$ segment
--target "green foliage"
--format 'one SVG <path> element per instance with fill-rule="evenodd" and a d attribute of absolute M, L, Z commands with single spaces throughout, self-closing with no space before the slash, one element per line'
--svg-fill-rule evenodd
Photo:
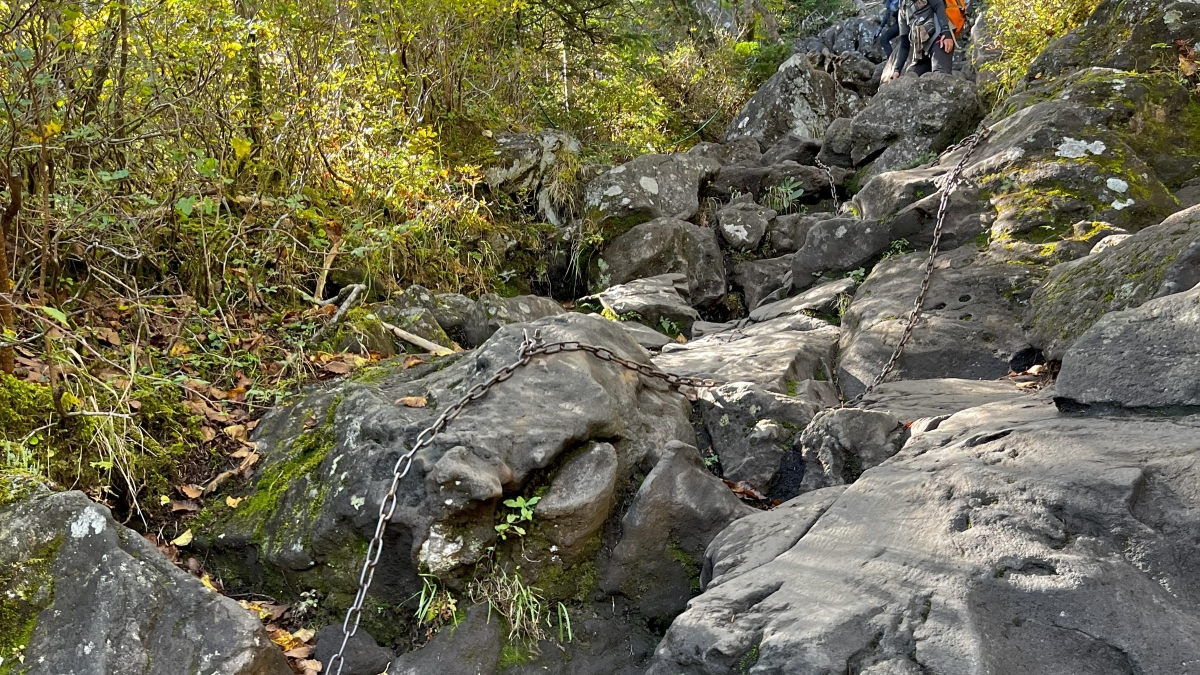
<path fill-rule="evenodd" d="M 511 534 L 523 537 L 528 533 L 521 523 L 531 523 L 534 517 L 533 507 L 540 501 L 540 497 L 532 497 L 528 499 L 520 496 L 506 500 L 502 503 L 514 511 L 503 516 L 503 520 L 494 527 L 499 540 L 504 541 Z"/>
<path fill-rule="evenodd" d="M 415 615 L 419 626 L 435 631 L 448 622 L 458 625 L 458 614 L 457 601 L 448 589 L 441 587 L 439 580 L 436 576 L 428 574 L 421 574 L 423 583 L 422 590 L 414 598 L 418 600 L 418 605 Z"/>
<path fill-rule="evenodd" d="M 805 194 L 804 188 L 800 187 L 800 182 L 793 177 L 787 177 L 779 185 L 768 189 L 764 196 L 763 205 L 781 214 L 790 214 L 796 212 L 800 198 Z"/>
<path fill-rule="evenodd" d="M 999 51 L 1001 56 L 985 65 L 983 70 L 990 75 L 984 87 L 984 93 L 993 103 L 1003 101 L 1026 75 L 1030 64 L 1050 42 L 1082 24 L 1095 10 L 1100 0 L 1022 0 L 1014 1 L 994 2 L 988 6 L 987 27 L 992 42 L 984 47 Z"/>
<path fill-rule="evenodd" d="M 907 239 L 899 239 L 891 242 L 888 249 L 884 253 L 881 260 L 886 260 L 894 257 L 898 257 L 912 252 L 913 248 Z"/>

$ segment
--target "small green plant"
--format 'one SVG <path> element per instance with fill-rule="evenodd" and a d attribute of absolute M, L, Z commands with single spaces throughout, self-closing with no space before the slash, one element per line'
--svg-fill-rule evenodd
<path fill-rule="evenodd" d="M 907 239 L 899 239 L 891 242 L 889 247 L 882 256 L 882 260 L 886 260 L 895 257 L 904 255 L 913 251 L 913 248 Z"/>
<path fill-rule="evenodd" d="M 292 606 L 292 615 L 299 620 L 312 614 L 318 608 L 320 601 L 319 592 L 315 589 L 311 589 L 300 593 L 301 600 Z"/>
<path fill-rule="evenodd" d="M 867 273 L 866 269 L 860 267 L 846 274 L 846 278 L 853 280 L 856 285 L 863 282 Z"/>
<path fill-rule="evenodd" d="M 752 667 L 757 664 L 760 656 L 760 646 L 756 643 L 750 651 L 745 654 L 739 661 L 739 671 L 740 675 L 748 675 Z"/>
<path fill-rule="evenodd" d="M 495 526 L 495 530 L 499 539 L 505 541 L 510 533 L 519 536 L 525 536 L 527 532 L 520 524 L 534 521 L 533 507 L 540 501 L 540 497 L 533 497 L 527 500 L 522 496 L 503 501 L 504 505 L 516 511 L 506 514 L 503 521 Z"/>
<path fill-rule="evenodd" d="M 666 317 L 660 317 L 659 324 L 661 332 L 670 337 L 675 338 L 682 334 L 682 326 Z"/>
<path fill-rule="evenodd" d="M 559 626 L 559 642 L 564 644 L 573 641 L 573 635 L 569 612 L 564 603 L 558 601 L 557 606 L 557 615 Z"/>
<path fill-rule="evenodd" d="M 513 643 L 522 643 L 535 650 L 537 643 L 547 638 L 542 624 L 549 625 L 545 604 L 541 589 L 526 585 L 520 576 L 519 569 L 510 573 L 497 565 L 487 576 L 473 581 L 468 592 L 471 598 L 476 603 L 488 602 L 489 612 L 494 611 L 501 615 L 509 624 L 508 642 Z"/>
<path fill-rule="evenodd" d="M 800 182 L 789 176 L 784 179 L 780 184 L 767 190 L 763 200 L 764 205 L 781 214 L 789 214 L 794 212 L 800 198 L 805 194 L 805 190 L 800 186 Z"/>
<path fill-rule="evenodd" d="M 418 599 L 418 605 L 415 615 L 420 626 L 435 630 L 451 621 L 457 626 L 457 601 L 450 592 L 439 585 L 439 580 L 436 576 L 428 574 L 421 574 L 423 586 L 419 594 L 412 596 Z"/>

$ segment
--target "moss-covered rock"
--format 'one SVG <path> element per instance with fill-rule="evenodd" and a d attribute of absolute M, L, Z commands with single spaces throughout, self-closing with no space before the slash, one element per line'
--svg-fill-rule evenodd
<path fill-rule="evenodd" d="M 1184 291 L 1200 282 L 1200 207 L 1194 207 L 1171 216 L 1159 225 L 1144 229 L 1119 245 L 1090 256 L 1055 267 L 1045 283 L 1033 295 L 1030 309 L 1026 312 L 1026 329 L 1032 340 L 1051 359 L 1060 359 L 1073 342 L 1106 313 L 1138 306 L 1152 298 Z"/>

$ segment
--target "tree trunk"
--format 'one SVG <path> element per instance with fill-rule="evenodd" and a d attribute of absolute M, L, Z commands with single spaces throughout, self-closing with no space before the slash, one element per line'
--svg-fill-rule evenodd
<path fill-rule="evenodd" d="M 19 174 L 14 175 L 9 167 L 5 167 L 10 195 L 9 203 L 0 220 L 0 297 L 0 325 L 0 341 L 10 341 L 15 338 L 15 330 L 11 297 L 13 290 L 8 267 L 8 258 L 7 239 L 11 226 L 20 210 L 23 186 Z M 0 371 L 11 376 L 14 371 L 14 347 L 0 347 Z"/>

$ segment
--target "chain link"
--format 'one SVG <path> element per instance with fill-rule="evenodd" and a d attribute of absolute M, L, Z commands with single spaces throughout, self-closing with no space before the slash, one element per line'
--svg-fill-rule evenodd
<path fill-rule="evenodd" d="M 841 208 L 838 200 L 836 183 L 831 168 L 818 159 L 816 159 L 815 162 L 817 167 L 824 171 L 828 179 L 831 190 L 831 194 L 834 206 L 833 212 L 836 216 Z"/>
<path fill-rule="evenodd" d="M 945 154 L 950 154 L 965 147 L 966 151 L 952 171 L 941 178 L 940 185 L 936 179 L 935 183 L 942 189 L 942 194 L 929 253 L 924 265 L 924 273 L 920 289 L 908 314 L 902 335 L 890 358 L 881 372 L 862 393 L 853 399 L 844 403 L 843 408 L 855 405 L 868 395 L 891 374 L 909 342 L 920 317 L 925 298 L 930 287 L 936 257 L 938 253 L 946 213 L 951 195 L 960 182 L 962 172 L 973 153 L 980 143 L 988 137 L 990 129 L 984 125 L 980 130 L 948 149 Z"/>
<path fill-rule="evenodd" d="M 527 332 L 518 350 L 518 359 L 496 372 L 491 378 L 474 386 L 460 399 L 419 434 L 411 448 L 400 457 L 395 464 L 389 489 L 381 503 L 376 528 L 368 547 L 355 598 L 347 611 L 343 624 L 343 640 L 337 652 L 326 666 L 326 672 L 340 675 L 344 662 L 344 653 L 350 639 L 357 633 L 366 596 L 382 553 L 384 534 L 397 506 L 399 485 L 411 469 L 413 457 L 421 450 L 428 446 L 437 435 L 471 403 L 484 397 L 492 388 L 510 379 L 520 369 L 527 365 L 536 357 L 565 353 L 580 352 L 590 354 L 601 361 L 610 362 L 651 378 L 659 379 L 674 387 L 709 388 L 719 386 L 724 383 L 714 380 L 680 376 L 662 371 L 649 364 L 641 363 L 624 358 L 609 349 L 574 341 L 544 342 L 538 329 L 531 338 Z"/>

